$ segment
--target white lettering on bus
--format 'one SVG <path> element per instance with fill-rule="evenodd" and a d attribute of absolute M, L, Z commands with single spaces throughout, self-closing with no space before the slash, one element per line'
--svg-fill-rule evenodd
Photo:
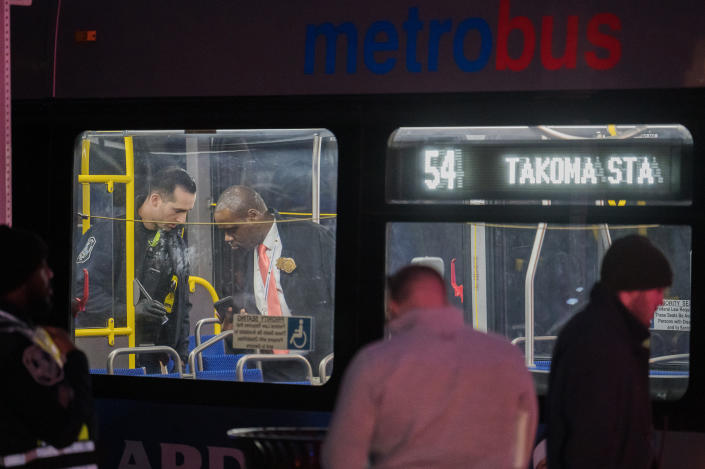
<path fill-rule="evenodd" d="M 602 182 L 607 182 L 612 185 L 634 184 L 639 185 L 650 185 L 663 183 L 662 173 L 655 159 L 651 163 L 647 157 L 627 156 L 614 156 L 607 158 L 606 172 L 600 157 L 543 157 L 537 156 L 532 158 L 510 155 L 503 158 L 508 167 L 508 184 L 513 185 L 564 185 L 576 184 L 595 185 Z"/>

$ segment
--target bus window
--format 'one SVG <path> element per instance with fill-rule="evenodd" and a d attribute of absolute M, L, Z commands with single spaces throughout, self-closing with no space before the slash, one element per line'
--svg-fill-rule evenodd
<path fill-rule="evenodd" d="M 152 131 L 84 132 L 77 140 L 75 153 L 73 301 L 75 341 L 88 355 L 92 372 L 189 379 L 317 384 L 324 383 L 332 368 L 337 176 L 337 144 L 334 135 L 325 129 L 279 130 L 221 130 L 199 133 L 184 131 Z"/>
<path fill-rule="evenodd" d="M 387 225 L 387 272 L 391 274 L 406 264 L 420 262 L 439 269 L 445 278 L 449 303 L 463 310 L 466 322 L 476 328 L 501 334 L 522 350 L 539 392 L 546 393 L 553 346 L 561 327 L 588 303 L 593 285 L 599 280 L 601 259 L 613 240 L 632 234 L 646 235 L 669 259 L 675 276 L 672 284 L 651 325 L 650 391 L 655 399 L 678 399 L 687 389 L 689 362 L 692 231 L 689 225 L 628 225 L 561 223 L 541 223 L 541 207 L 535 207 L 536 223 L 482 223 L 392 222 Z M 682 126 L 625 126 L 621 128 L 592 126 L 588 128 L 500 128 L 398 129 L 392 136 L 388 153 L 387 200 L 391 203 L 453 203 L 495 205 L 500 213 L 507 204 L 618 205 L 627 210 L 636 205 L 677 205 L 690 203 L 690 189 L 682 172 L 688 167 L 692 140 Z M 631 187 L 620 187 L 616 169 L 618 161 L 642 165 L 638 173 L 618 174 L 632 180 Z M 566 182 L 565 166 L 589 168 L 587 181 Z M 509 181 L 519 182 L 523 176 L 528 187 L 510 187 Z M 621 135 L 623 141 L 601 142 L 612 134 Z M 658 194 L 645 201 L 641 198 L 653 188 Z M 558 144 L 544 143 L 557 134 L 562 137 Z M 508 183 L 499 189 L 486 181 L 493 180 Z M 591 172 L 601 189 L 590 188 Z M 598 192 L 611 196 L 605 200 L 594 199 Z M 578 143 L 567 144 L 564 137 L 573 136 Z"/>
<path fill-rule="evenodd" d="M 614 226 L 546 225 L 540 252 L 535 253 L 535 274 L 530 272 L 538 225 L 474 223 L 390 223 L 388 227 L 387 272 L 392 273 L 407 264 L 439 258 L 448 293 L 448 302 L 464 311 L 466 323 L 476 328 L 501 334 L 526 353 L 528 367 L 536 374 L 539 391 L 546 391 L 545 373 L 550 369 L 551 356 L 556 337 L 563 325 L 589 302 L 591 288 L 599 278 L 600 261 L 605 251 L 604 239 L 614 240 L 635 233 L 646 235 L 669 258 L 674 274 L 674 280 L 651 325 L 651 374 L 652 392 L 655 398 L 678 398 L 686 391 L 688 373 L 690 326 L 690 277 L 691 229 L 687 226 Z"/>

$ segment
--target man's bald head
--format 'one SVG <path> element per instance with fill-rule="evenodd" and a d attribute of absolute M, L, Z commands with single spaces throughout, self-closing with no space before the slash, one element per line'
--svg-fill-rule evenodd
<path fill-rule="evenodd" d="M 221 194 L 216 205 L 214 216 L 215 221 L 224 233 L 224 240 L 234 249 L 251 249 L 262 243 L 271 227 L 274 219 L 262 197 L 254 190 L 246 186 L 235 185 L 228 188 Z"/>
<path fill-rule="evenodd" d="M 443 307 L 447 305 L 446 289 L 443 279 L 437 271 L 429 267 L 420 265 L 411 265 L 403 268 L 387 279 L 388 293 L 388 309 L 391 320 L 413 309 L 429 309 Z"/>
<path fill-rule="evenodd" d="M 266 204 L 258 192 L 246 186 L 238 185 L 234 185 L 226 189 L 220 196 L 216 205 L 216 212 L 223 210 L 227 210 L 237 215 L 250 209 L 254 209 L 262 213 L 267 213 L 268 209 Z"/>

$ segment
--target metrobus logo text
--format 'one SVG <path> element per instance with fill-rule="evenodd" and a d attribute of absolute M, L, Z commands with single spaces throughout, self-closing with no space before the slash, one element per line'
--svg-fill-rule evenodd
<path fill-rule="evenodd" d="M 439 71 L 439 49 L 452 46 L 452 53 L 456 67 L 465 72 L 477 72 L 483 70 L 490 62 L 494 50 L 496 70 L 522 71 L 528 67 L 537 54 L 540 58 L 540 63 L 546 70 L 575 69 L 579 60 L 583 60 L 593 70 L 606 70 L 615 66 L 621 60 L 622 44 L 618 34 L 622 28 L 620 18 L 611 13 L 597 13 L 588 20 L 585 33 L 589 46 L 579 53 L 580 22 L 578 15 L 570 15 L 565 20 L 565 25 L 557 26 L 558 20 L 553 16 L 542 16 L 539 26 L 526 16 L 512 16 L 510 12 L 510 0 L 500 0 L 498 22 L 495 33 L 485 19 L 471 16 L 453 25 L 453 19 L 438 19 L 422 20 L 417 7 L 409 8 L 407 18 L 402 25 L 405 44 L 400 52 L 400 31 L 391 21 L 374 21 L 364 33 L 361 44 L 364 66 L 374 74 L 387 74 L 395 68 L 399 59 L 403 56 L 407 72 Z M 357 73 L 359 40 L 358 27 L 349 21 L 337 25 L 327 22 L 317 25 L 309 24 L 306 28 L 305 61 L 305 74 L 315 74 L 317 43 L 325 50 L 325 74 L 335 74 L 339 38 L 346 40 L 346 73 L 351 74 Z M 524 39 L 520 54 L 510 55 L 508 44 L 510 35 Z M 426 41 L 427 57 L 418 57 L 419 38 Z M 560 37 L 556 30 L 565 30 L 565 37 Z M 562 55 L 554 55 L 556 50 L 562 50 Z"/>

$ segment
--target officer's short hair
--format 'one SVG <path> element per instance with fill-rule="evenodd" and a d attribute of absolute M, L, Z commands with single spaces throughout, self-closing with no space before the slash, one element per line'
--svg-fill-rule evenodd
<path fill-rule="evenodd" d="M 150 189 L 149 193 L 156 192 L 163 198 L 168 200 L 173 198 L 173 194 L 177 186 L 181 187 L 185 191 L 192 194 L 196 194 L 196 184 L 192 177 L 183 168 L 172 166 L 160 170 L 153 175 L 150 182 Z"/>

